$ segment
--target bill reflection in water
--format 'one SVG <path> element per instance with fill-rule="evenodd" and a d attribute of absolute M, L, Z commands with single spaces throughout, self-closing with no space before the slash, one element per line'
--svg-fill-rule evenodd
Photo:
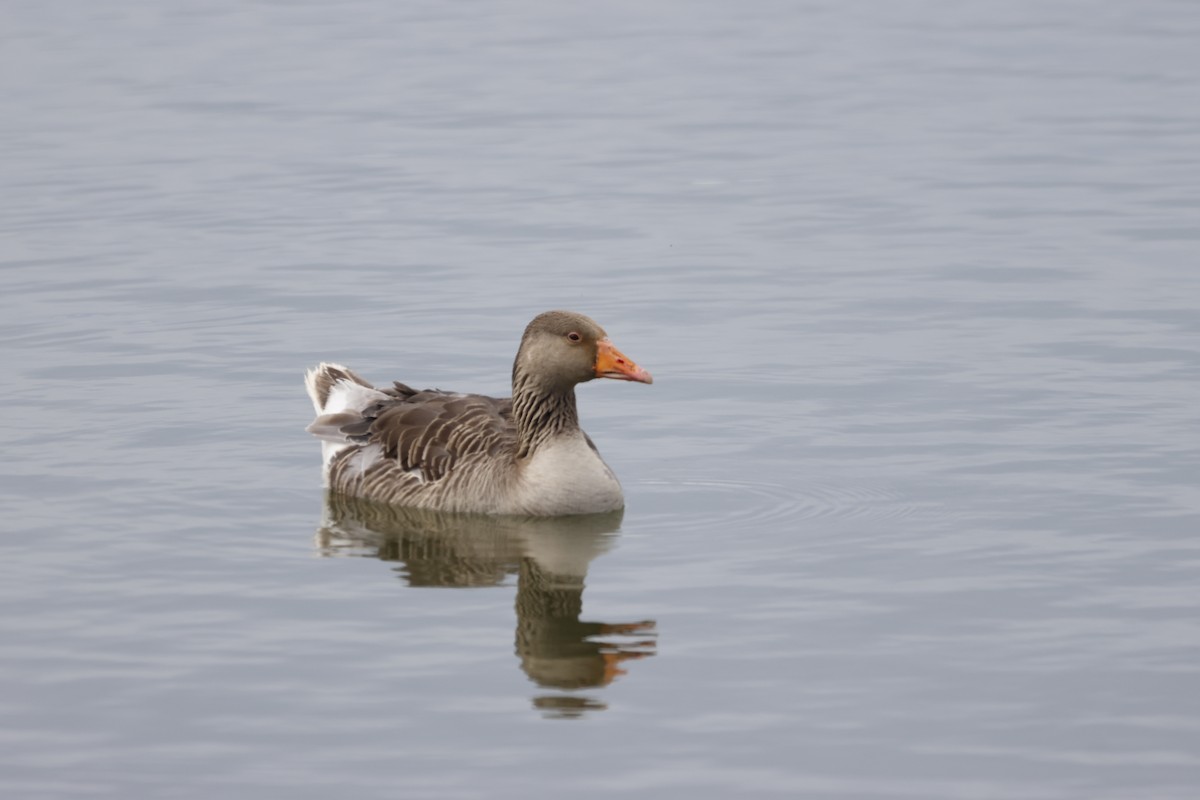
<path fill-rule="evenodd" d="M 316 537 L 321 552 L 328 556 L 369 553 L 383 560 L 403 563 L 400 577 L 413 587 L 484 587 L 501 585 L 508 575 L 517 575 L 515 650 L 524 673 L 539 686 L 559 692 L 534 698 L 533 705 L 552 717 L 572 717 L 607 706 L 595 698 L 573 692 L 604 687 L 626 672 L 624 662 L 655 655 L 655 621 L 647 620 L 624 623 L 590 622 L 581 619 L 584 584 L 589 563 L 612 546 L 623 512 L 555 518 L 499 517 L 451 514 L 392 507 L 330 493 L 326 497 L 324 516 Z"/>

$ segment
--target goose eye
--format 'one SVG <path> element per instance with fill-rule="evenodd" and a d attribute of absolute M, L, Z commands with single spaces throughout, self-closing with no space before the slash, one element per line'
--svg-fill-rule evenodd
<path fill-rule="evenodd" d="M 581 341 L 581 335 L 577 332 L 571 332 L 567 334 L 567 338 L 572 342 L 577 342 Z"/>

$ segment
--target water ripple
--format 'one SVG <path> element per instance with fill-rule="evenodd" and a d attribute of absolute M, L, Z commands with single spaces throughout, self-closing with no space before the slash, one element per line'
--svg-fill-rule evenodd
<path fill-rule="evenodd" d="M 899 519 L 925 515 L 945 517 L 948 513 L 942 508 L 916 502 L 897 491 L 878 486 L 807 481 L 801 486 L 741 480 L 701 478 L 680 478 L 671 480 L 655 479 L 638 481 L 635 486 L 663 500 L 667 510 L 654 522 L 671 526 L 687 526 L 696 522 L 687 514 L 679 515 L 679 508 L 703 514 L 710 526 L 745 526 L 827 518 L 842 519 Z"/>

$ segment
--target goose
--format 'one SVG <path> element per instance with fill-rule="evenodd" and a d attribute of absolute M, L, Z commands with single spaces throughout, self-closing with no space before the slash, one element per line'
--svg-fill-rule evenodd
<path fill-rule="evenodd" d="M 558 516 L 611 512 L 624 507 L 621 485 L 578 422 L 575 385 L 598 377 L 652 384 L 652 376 L 615 347 L 599 324 L 583 314 L 551 310 L 535 317 L 525 329 L 512 368 L 512 398 L 499 398 L 431 389 L 417 390 L 399 382 L 379 389 L 340 364 L 322 363 L 306 373 L 305 384 L 318 416 L 306 429 L 322 442 L 324 481 L 330 491 L 393 505 L 439 511 L 532 516 Z"/>

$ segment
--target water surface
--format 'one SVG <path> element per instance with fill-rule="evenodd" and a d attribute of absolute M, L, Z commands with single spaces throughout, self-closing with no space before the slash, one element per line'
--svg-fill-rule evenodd
<path fill-rule="evenodd" d="M 1200 787 L 1200 411 L 1200 271 L 1195 270 L 1200 192 L 1200 17 L 1191 3 L 728 3 L 447 5 L 439 3 L 129 3 L 10 6 L 0 36 L 0 231 L 2 579 L 0 583 L 0 793 L 7 797 L 506 798 L 531 794 L 897 798 L 1193 798 Z M 563 521 L 493 521 L 404 514 L 324 497 L 301 372 L 317 360 L 343 361 L 373 380 L 504 394 L 520 330 L 535 313 L 558 306 L 590 313 L 657 381 L 650 387 L 600 382 L 580 387 L 582 422 L 626 486 L 624 515 Z"/>

